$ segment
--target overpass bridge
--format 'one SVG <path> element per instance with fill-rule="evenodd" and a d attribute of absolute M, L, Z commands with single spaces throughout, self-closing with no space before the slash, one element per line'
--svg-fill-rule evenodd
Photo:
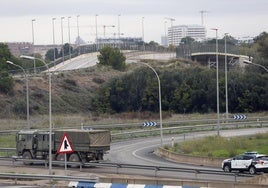
<path fill-rule="evenodd" d="M 246 66 L 245 65 L 244 61 L 246 60 L 250 60 L 250 57 L 245 55 L 240 55 L 228 53 L 218 53 L 218 56 L 219 68 L 222 69 L 225 67 L 225 57 L 227 61 L 227 65 L 228 69 L 242 67 Z M 193 61 L 201 63 L 201 64 L 209 67 L 210 68 L 216 68 L 216 57 L 217 53 L 215 52 L 198 52 L 194 53 L 191 53 L 191 58 Z"/>
<path fill-rule="evenodd" d="M 190 44 L 192 45 L 183 44 L 177 47 L 176 50 L 176 58 L 190 59 L 193 61 L 201 63 L 201 65 L 207 66 L 210 68 L 216 67 L 216 44 L 209 44 L 200 43 L 196 44 Z M 225 64 L 225 56 L 227 59 L 227 63 L 228 69 L 239 68 L 243 68 L 246 64 L 243 62 L 253 60 L 249 56 L 245 54 L 241 54 L 239 47 L 235 45 L 229 45 L 219 44 L 218 47 L 218 57 L 219 67 L 220 69 L 224 68 Z"/>

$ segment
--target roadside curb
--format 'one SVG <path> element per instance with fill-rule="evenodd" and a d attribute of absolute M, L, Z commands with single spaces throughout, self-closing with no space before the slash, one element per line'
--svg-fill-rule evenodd
<path fill-rule="evenodd" d="M 159 147 L 153 152 L 158 156 L 164 158 L 168 160 L 177 161 L 175 162 L 181 163 L 192 164 L 202 166 L 219 167 L 220 169 L 221 165 L 221 164 L 224 159 L 224 158 L 203 157 L 197 156 L 187 155 L 183 154 L 179 154 L 165 149 L 160 147 Z"/>

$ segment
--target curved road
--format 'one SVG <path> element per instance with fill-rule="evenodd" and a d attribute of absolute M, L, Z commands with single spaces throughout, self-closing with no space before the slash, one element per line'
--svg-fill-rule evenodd
<path fill-rule="evenodd" d="M 171 167 L 183 168 L 192 169 L 217 170 L 221 170 L 221 167 L 216 168 L 183 164 L 177 163 L 172 161 L 168 161 L 155 155 L 153 153 L 156 148 L 160 146 L 160 137 L 153 137 L 149 138 L 139 139 L 121 142 L 112 143 L 110 153 L 106 156 L 107 160 L 115 163 L 128 164 L 145 165 Z M 228 137 L 249 135 L 267 132 L 268 128 L 256 128 L 252 129 L 227 130 L 220 130 L 221 136 Z M 231 181 L 235 180 L 233 176 L 202 175 L 203 174 L 199 175 L 199 179 L 222 180 Z M 217 135 L 216 131 L 210 131 L 212 132 L 207 132 L 189 133 L 186 135 L 186 139 L 190 139 L 197 138 L 210 135 Z M 184 135 L 173 135 L 164 137 L 163 141 L 163 145 L 171 144 L 171 137 L 173 136 L 176 142 L 182 142 L 184 139 Z M 187 173 L 181 173 L 179 178 L 195 179 L 195 174 Z M 244 178 L 238 178 L 239 180 Z"/>

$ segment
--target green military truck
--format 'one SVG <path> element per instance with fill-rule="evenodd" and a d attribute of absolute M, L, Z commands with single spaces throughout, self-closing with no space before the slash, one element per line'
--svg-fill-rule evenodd
<path fill-rule="evenodd" d="M 63 161 L 65 158 L 64 154 L 58 152 L 62 144 L 64 136 L 68 136 L 68 140 L 72 147 L 72 152 L 66 152 L 68 161 L 77 162 L 79 161 L 84 163 L 92 161 L 104 160 L 103 159 L 104 154 L 110 149 L 110 145 L 111 139 L 110 131 L 106 130 L 91 130 L 69 129 L 64 130 L 56 130 L 52 131 L 52 148 L 52 160 L 56 160 Z M 16 145 L 17 155 L 25 159 L 48 159 L 49 155 L 49 132 L 42 130 L 22 130 L 17 133 L 16 138 Z"/>

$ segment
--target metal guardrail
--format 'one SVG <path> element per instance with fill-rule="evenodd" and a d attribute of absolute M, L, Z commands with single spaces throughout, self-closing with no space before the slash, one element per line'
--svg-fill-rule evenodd
<path fill-rule="evenodd" d="M 75 162 L 71 162 L 67 161 L 66 164 L 76 166 L 80 166 L 80 171 L 82 171 L 82 168 L 91 167 L 96 167 L 113 168 L 117 169 L 115 171 L 116 174 L 120 174 L 120 170 L 118 169 L 126 169 L 147 170 L 152 171 L 154 177 L 158 177 L 158 172 L 163 171 L 161 172 L 186 173 L 190 173 L 195 174 L 195 178 L 198 179 L 198 174 L 214 175 L 233 176 L 234 178 L 234 182 L 237 182 L 237 177 L 254 177 L 254 175 L 247 174 L 241 173 L 226 172 L 219 170 L 210 170 L 194 168 L 189 169 L 189 168 L 168 167 L 160 166 L 135 165 L 133 164 L 123 164 L 103 162 L 93 162 L 87 163 Z M 90 180 L 87 178 L 75 177 L 65 176 L 43 175 L 38 175 L 18 174 L 14 174 L 0 173 L 0 177 L 8 177 L 14 179 L 22 178 L 27 179 L 37 179 L 70 180 Z M 24 162 L 29 163 L 27 162 L 36 163 L 43 163 L 47 169 L 48 165 L 48 160 L 29 159 L 15 158 L 0 158 L 0 160 L 8 160 L 13 162 L 13 166 L 17 162 Z M 64 165 L 65 163 L 64 161 L 52 161 L 53 165 Z"/>
<path fill-rule="evenodd" d="M 15 180 L 15 184 L 17 184 L 17 180 L 19 179 L 38 180 L 50 180 L 51 182 L 55 180 L 64 181 L 82 181 L 99 182 L 99 178 L 94 178 L 86 177 L 88 178 L 83 177 L 65 176 L 52 175 L 34 174 L 23 174 L 5 173 L 0 173 L 0 178 L 13 179 Z"/>

